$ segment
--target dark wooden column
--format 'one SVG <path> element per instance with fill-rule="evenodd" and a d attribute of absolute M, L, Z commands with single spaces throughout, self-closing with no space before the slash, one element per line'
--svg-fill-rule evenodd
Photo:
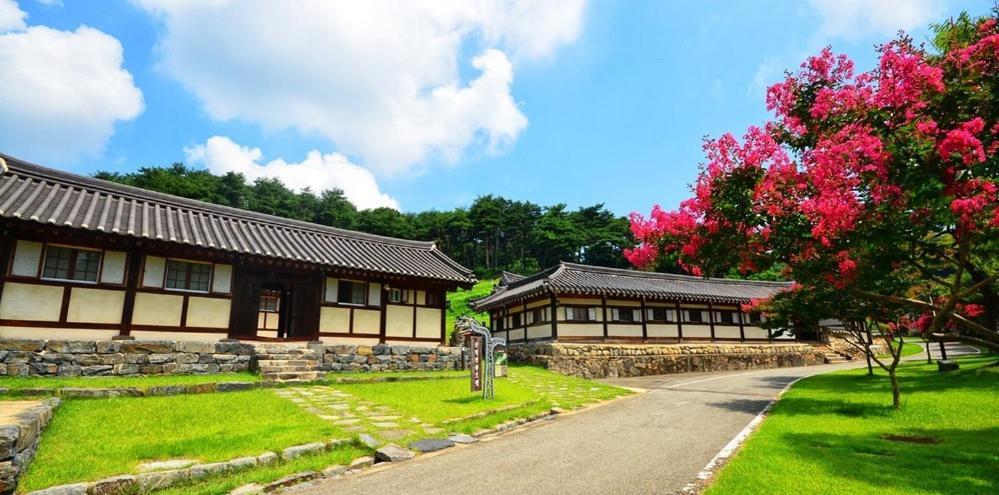
<path fill-rule="evenodd" d="M 524 339 L 525 344 L 528 340 L 528 329 L 527 316 L 528 306 L 526 298 L 522 305 L 522 323 L 524 335 L 523 339 Z"/>
<path fill-rule="evenodd" d="M 643 341 L 647 340 L 648 336 L 647 331 L 647 321 L 646 298 L 642 296 L 641 301 L 641 315 L 642 331 L 642 335 Z"/>
<path fill-rule="evenodd" d="M 715 324 L 714 320 L 713 307 L 709 301 L 708 304 L 709 322 L 711 339 L 713 342 L 716 338 L 715 331 Z"/>
<path fill-rule="evenodd" d="M 0 227 L 0 299 L 2 299 L 3 289 L 5 280 L 8 273 L 12 255 L 14 240 L 9 230 Z"/>
<path fill-rule="evenodd" d="M 447 289 L 442 289 L 439 294 L 438 300 L 440 301 L 440 310 L 441 340 L 440 345 L 447 345 L 446 338 L 447 333 L 446 322 L 447 301 L 446 299 Z M 384 305 L 385 295 L 384 292 L 381 299 Z M 384 285 L 382 285 L 383 291 L 384 289 Z"/>
<path fill-rule="evenodd" d="M 679 301 L 676 301 L 675 304 L 676 318 L 676 322 L 678 330 L 678 341 L 682 343 L 683 339 L 682 316 L 682 310 Z"/>
<path fill-rule="evenodd" d="M 131 331 L 134 311 L 134 305 L 137 291 L 142 274 L 142 252 L 137 248 L 133 248 L 127 252 L 126 283 L 126 290 L 124 299 L 120 333 L 123 336 L 129 336 Z M 230 306 L 230 311 L 234 310 Z"/>
<path fill-rule="evenodd" d="M 606 296 L 602 296 L 601 301 L 602 312 L 603 334 L 603 339 L 606 341 L 609 335 L 608 330 L 607 307 L 607 300 Z"/>
<path fill-rule="evenodd" d="M 379 343 L 386 343 L 386 335 L 387 303 L 389 292 L 386 288 L 386 284 L 381 284 L 381 293 L 379 310 L 380 314 L 379 331 Z M 325 279 L 324 284 L 325 286 Z"/>
<path fill-rule="evenodd" d="M 743 311 L 739 305 L 736 312 L 738 317 L 739 328 L 740 332 L 740 340 L 744 342 L 745 340 L 744 317 Z"/>
<path fill-rule="evenodd" d="M 558 337 L 558 330 L 557 299 L 554 294 L 550 296 L 550 314 L 552 333 L 552 342 L 557 341 Z"/>

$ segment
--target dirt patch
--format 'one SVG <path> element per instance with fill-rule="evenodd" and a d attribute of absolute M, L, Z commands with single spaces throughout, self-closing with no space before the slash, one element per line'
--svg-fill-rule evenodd
<path fill-rule="evenodd" d="M 923 444 L 939 444 L 940 440 L 936 438 L 924 436 L 912 435 L 903 435 L 887 434 L 882 436 L 883 439 L 896 442 Z"/>

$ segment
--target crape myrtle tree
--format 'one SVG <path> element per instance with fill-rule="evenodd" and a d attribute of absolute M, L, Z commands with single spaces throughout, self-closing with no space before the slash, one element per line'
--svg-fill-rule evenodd
<path fill-rule="evenodd" d="M 765 102 L 776 118 L 762 125 L 750 127 L 741 140 L 730 134 L 705 141 L 706 160 L 692 189 L 694 195 L 673 212 L 655 206 L 648 217 L 633 213 L 630 226 L 639 244 L 625 253 L 635 266 L 650 267 L 665 255 L 676 256 L 679 265 L 695 275 L 722 275 L 735 268 L 747 275 L 780 266 L 785 277 L 795 280 L 794 288 L 774 299 L 789 299 L 787 304 L 760 303 L 783 312 L 803 306 L 789 302 L 809 293 L 807 308 L 824 317 L 872 321 L 897 333 L 908 327 L 935 336 L 999 350 L 999 336 L 994 317 L 999 266 L 999 159 L 999 30 L 995 13 L 975 20 L 964 15 L 938 26 L 933 50 L 917 45 L 904 35 L 878 48 L 879 62 L 873 70 L 856 75 L 852 61 L 828 48 L 804 62 L 799 70 L 768 89 Z M 802 315 L 785 314 L 776 319 L 794 320 Z"/>

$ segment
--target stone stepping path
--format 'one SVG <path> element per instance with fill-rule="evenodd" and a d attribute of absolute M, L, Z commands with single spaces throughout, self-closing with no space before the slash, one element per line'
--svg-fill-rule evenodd
<path fill-rule="evenodd" d="M 584 383 L 570 385 L 566 384 L 554 384 L 541 380 L 536 380 L 520 375 L 510 375 L 509 380 L 514 383 L 525 386 L 546 397 L 550 400 L 553 406 L 559 406 L 563 403 L 585 404 L 598 401 L 600 400 L 593 396 L 593 391 L 600 389 Z"/>
<path fill-rule="evenodd" d="M 347 431 L 368 434 L 386 443 L 443 433 L 443 430 L 416 417 L 408 417 L 390 407 L 361 399 L 328 386 L 311 386 L 307 388 L 301 387 L 278 388 L 274 393 L 291 401 L 310 413 Z"/>

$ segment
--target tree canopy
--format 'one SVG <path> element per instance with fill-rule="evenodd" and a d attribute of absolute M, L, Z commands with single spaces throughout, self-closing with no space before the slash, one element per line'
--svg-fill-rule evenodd
<path fill-rule="evenodd" d="M 563 260 L 615 267 L 627 266 L 622 250 L 634 243 L 627 219 L 612 213 L 601 204 L 572 209 L 563 204 L 547 206 L 490 195 L 478 197 L 468 208 L 458 208 L 448 211 L 401 212 L 387 207 L 358 211 L 340 190 L 327 190 L 318 194 L 308 189 L 296 192 L 274 179 L 260 179 L 250 183 L 240 174 L 215 175 L 205 169 L 196 169 L 178 163 L 165 167 L 144 167 L 130 174 L 99 172 L 95 177 L 174 195 L 293 219 L 399 238 L 435 241 L 440 249 L 454 259 L 486 277 L 504 270 L 529 274 Z"/>
<path fill-rule="evenodd" d="M 625 254 L 634 265 L 648 267 L 671 255 L 692 274 L 721 275 L 736 269 L 745 274 L 777 270 L 796 281 L 795 288 L 761 305 L 779 321 L 808 325 L 823 317 L 884 323 L 886 332 L 918 331 L 999 349 L 997 282 L 999 275 L 999 87 L 999 28 L 994 14 L 976 20 L 964 15 L 939 25 L 932 49 L 920 46 L 904 35 L 878 48 L 879 62 L 872 71 L 856 74 L 851 60 L 827 48 L 767 90 L 766 101 L 775 119 L 749 128 L 741 140 L 729 133 L 705 143 L 706 160 L 693 187 L 693 196 L 672 212 L 655 205 L 649 217 L 633 214 L 630 227 L 640 242 Z"/>

